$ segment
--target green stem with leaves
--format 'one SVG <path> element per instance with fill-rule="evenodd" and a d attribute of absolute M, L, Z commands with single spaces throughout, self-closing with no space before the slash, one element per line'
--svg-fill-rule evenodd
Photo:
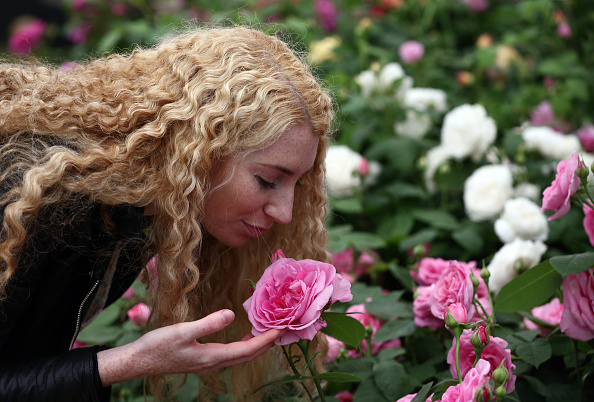
<path fill-rule="evenodd" d="M 284 345 L 281 348 L 294 374 L 299 377 L 298 381 L 301 385 L 305 391 L 312 402 L 314 401 L 313 397 L 303 382 L 301 373 L 298 370 L 293 361 L 292 357 L 287 351 Z"/>
<path fill-rule="evenodd" d="M 459 358 L 460 344 L 460 337 L 463 331 L 462 327 L 458 326 L 453 329 L 454 334 L 456 341 L 455 354 L 455 358 L 456 370 L 459 384 L 460 383 L 462 383 L 462 378 L 460 368 Z"/>
<path fill-rule="evenodd" d="M 314 383 L 317 389 L 319 397 L 322 402 L 325 402 L 325 397 L 318 377 L 318 373 L 314 366 L 309 355 L 309 347 L 311 342 L 300 339 L 297 343 L 301 350 L 306 361 L 307 367 L 312 375 Z"/>

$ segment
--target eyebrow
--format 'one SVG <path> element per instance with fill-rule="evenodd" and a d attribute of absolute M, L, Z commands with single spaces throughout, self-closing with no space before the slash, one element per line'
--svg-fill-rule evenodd
<path fill-rule="evenodd" d="M 295 174 L 293 171 L 283 166 L 279 165 L 263 163 L 261 163 L 261 165 L 279 170 L 281 172 L 290 176 Z M 311 171 L 312 171 L 313 167 L 312 165 L 302 176 L 303 176 Z"/>

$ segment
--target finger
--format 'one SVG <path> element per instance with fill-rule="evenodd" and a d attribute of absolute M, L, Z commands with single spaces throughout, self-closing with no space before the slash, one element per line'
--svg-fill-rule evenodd
<path fill-rule="evenodd" d="M 234 319 L 234 313 L 230 310 L 225 309 L 210 314 L 207 316 L 199 320 L 191 322 L 190 333 L 192 339 L 197 339 L 207 335 L 212 334 L 221 330 L 230 324 Z"/>

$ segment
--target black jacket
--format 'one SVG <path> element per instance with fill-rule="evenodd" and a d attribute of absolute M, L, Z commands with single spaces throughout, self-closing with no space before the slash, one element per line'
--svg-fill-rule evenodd
<path fill-rule="evenodd" d="M 142 236 L 143 220 L 143 208 L 119 207 L 110 212 L 115 228 L 108 234 L 104 229 L 99 206 L 71 212 L 76 217 L 58 237 L 50 231 L 53 214 L 41 211 L 39 219 L 47 221 L 35 229 L 36 235 L 27 242 L 23 249 L 28 257 L 19 261 L 26 261 L 27 270 L 18 269 L 9 282 L 7 299 L 0 302 L 0 401 L 108 401 L 111 393 L 110 387 L 103 388 L 98 374 L 97 361 L 97 352 L 106 347 L 93 347 L 71 350 L 71 346 L 78 333 L 79 314 L 83 316 L 87 307 L 83 300 L 92 301 L 93 286 L 103 275 L 117 241 L 124 240 L 125 246 L 120 255 L 106 305 L 118 299 L 136 278 L 145 261 L 141 255 L 145 241 Z M 4 214 L 0 209 L 0 223 Z"/>

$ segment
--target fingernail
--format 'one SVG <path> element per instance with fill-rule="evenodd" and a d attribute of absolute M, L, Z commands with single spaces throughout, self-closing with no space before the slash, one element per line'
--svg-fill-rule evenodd
<path fill-rule="evenodd" d="M 234 319 L 234 313 L 230 310 L 224 310 L 221 312 L 221 316 L 222 316 L 225 323 L 226 324 L 227 324 L 231 323 Z"/>

